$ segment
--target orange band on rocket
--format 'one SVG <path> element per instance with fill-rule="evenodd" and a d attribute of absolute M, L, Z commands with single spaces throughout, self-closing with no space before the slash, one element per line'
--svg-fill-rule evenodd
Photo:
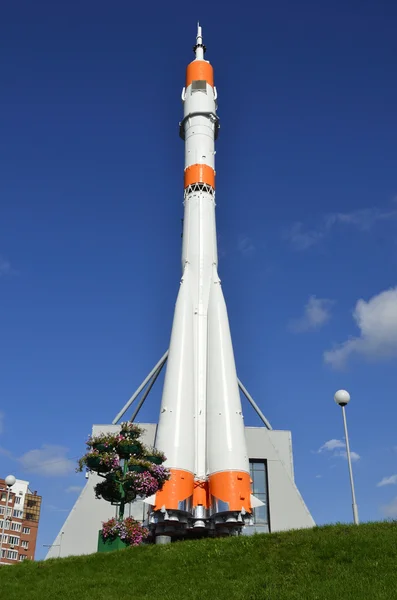
<path fill-rule="evenodd" d="M 154 510 L 160 510 L 164 505 L 167 509 L 173 509 L 177 510 L 179 507 L 179 502 L 187 499 L 193 494 L 194 482 L 194 477 L 192 473 L 184 470 L 174 469 L 170 469 L 171 473 L 171 478 L 167 481 L 165 483 L 163 487 L 156 495 L 155 505 Z"/>
<path fill-rule="evenodd" d="M 209 478 L 210 495 L 228 504 L 230 511 L 241 511 L 242 507 L 248 512 L 252 512 L 251 505 L 251 493 L 250 476 L 247 472 L 231 471 L 225 471 L 211 474 Z"/>
<path fill-rule="evenodd" d="M 204 183 L 209 185 L 215 190 L 215 171 L 209 166 L 205 164 L 195 164 L 185 169 L 184 178 L 184 187 L 186 188 L 190 185 L 197 183 Z"/>

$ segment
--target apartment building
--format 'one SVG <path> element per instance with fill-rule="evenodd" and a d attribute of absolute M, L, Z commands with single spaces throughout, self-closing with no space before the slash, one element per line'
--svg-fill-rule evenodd
<path fill-rule="evenodd" d="M 7 505 L 7 487 L 4 479 L 0 479 L 0 564 L 14 564 L 19 561 L 34 559 L 42 498 L 38 496 L 36 491 L 31 491 L 29 487 L 29 482 L 17 479 L 10 492 Z"/>

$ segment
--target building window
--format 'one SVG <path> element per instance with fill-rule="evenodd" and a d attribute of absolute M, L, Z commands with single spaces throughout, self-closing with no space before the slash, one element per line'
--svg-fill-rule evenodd
<path fill-rule="evenodd" d="M 7 495 L 6 493 L 1 493 L 1 501 L 6 501 Z"/>
<path fill-rule="evenodd" d="M 29 520 L 35 520 L 35 515 L 32 513 L 26 513 L 26 519 Z"/>
<path fill-rule="evenodd" d="M 3 525 L 5 530 L 11 529 L 10 528 L 10 523 L 9 519 L 6 519 L 5 524 L 5 526 L 3 520 L 0 521 L 0 529 L 3 529 Z"/>
<path fill-rule="evenodd" d="M 7 558 L 13 560 L 17 560 L 18 556 L 18 552 L 13 550 L 8 550 L 7 553 Z"/>
<path fill-rule="evenodd" d="M 27 507 L 33 508 L 32 507 L 36 506 L 37 502 L 32 500 L 28 500 L 27 503 Z"/>
<path fill-rule="evenodd" d="M 1 514 L 3 515 L 5 511 L 5 507 L 4 506 L 0 506 L 0 514 Z"/>
<path fill-rule="evenodd" d="M 9 535 L 9 544 L 14 545 L 19 545 L 20 539 L 19 537 Z"/>
<path fill-rule="evenodd" d="M 1 554 L 1 558 L 5 558 L 6 556 L 6 550 L 4 549 L 2 549 Z"/>
<path fill-rule="evenodd" d="M 264 503 L 264 505 L 254 509 L 254 523 L 260 525 L 265 525 L 269 526 L 268 497 L 267 472 L 267 461 L 263 460 L 252 460 L 250 463 L 250 473 L 252 481 L 252 491 L 253 495 Z"/>
<path fill-rule="evenodd" d="M 21 527 L 22 527 L 21 523 L 16 522 L 12 522 L 11 525 L 11 530 L 16 531 L 21 531 Z"/>
<path fill-rule="evenodd" d="M 2 538 L 2 542 L 5 544 L 8 543 L 8 535 L 3 534 Z"/>
<path fill-rule="evenodd" d="M 27 559 L 27 555 L 24 555 L 20 554 L 19 557 L 19 561 L 22 561 Z"/>
<path fill-rule="evenodd" d="M 16 496 L 15 499 L 15 504 L 20 504 L 21 502 L 21 498 L 20 496 Z"/>
<path fill-rule="evenodd" d="M 23 511 L 15 509 L 14 508 L 13 515 L 16 518 L 22 518 L 23 515 Z"/>
<path fill-rule="evenodd" d="M 21 543 L 22 548 L 27 549 L 28 549 L 29 545 L 29 542 L 25 540 L 22 540 Z"/>
<path fill-rule="evenodd" d="M 23 527 L 23 533 L 26 534 L 30 534 L 31 529 L 28 527 Z"/>

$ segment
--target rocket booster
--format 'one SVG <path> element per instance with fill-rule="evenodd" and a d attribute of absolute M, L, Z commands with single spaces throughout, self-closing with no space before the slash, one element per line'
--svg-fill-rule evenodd
<path fill-rule="evenodd" d="M 185 528 L 216 530 L 241 526 L 252 511 L 249 469 L 244 430 L 244 425 L 227 310 L 217 269 L 218 265 L 215 212 L 215 141 L 218 135 L 217 96 L 212 65 L 204 59 L 205 50 L 201 27 L 198 26 L 194 60 L 187 66 L 185 86 L 182 91 L 184 115 L 180 125 L 180 135 L 185 144 L 184 189 L 184 214 L 182 260 L 182 275 L 175 310 L 156 441 L 156 446 L 166 453 L 167 459 L 166 465 L 171 471 L 171 478 L 153 500 L 151 522 L 157 531 L 174 531 Z"/>

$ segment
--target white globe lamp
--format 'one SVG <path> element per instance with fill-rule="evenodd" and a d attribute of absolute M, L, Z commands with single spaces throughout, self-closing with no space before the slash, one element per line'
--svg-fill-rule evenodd
<path fill-rule="evenodd" d="M 7 487 L 11 487 L 16 483 L 16 479 L 15 476 L 11 475 L 9 475 L 5 478 L 5 482 L 7 486 Z"/>
<path fill-rule="evenodd" d="M 350 394 L 345 390 L 341 389 L 336 392 L 334 396 L 334 399 L 337 404 L 342 407 L 345 406 L 349 403 L 350 399 Z"/>

